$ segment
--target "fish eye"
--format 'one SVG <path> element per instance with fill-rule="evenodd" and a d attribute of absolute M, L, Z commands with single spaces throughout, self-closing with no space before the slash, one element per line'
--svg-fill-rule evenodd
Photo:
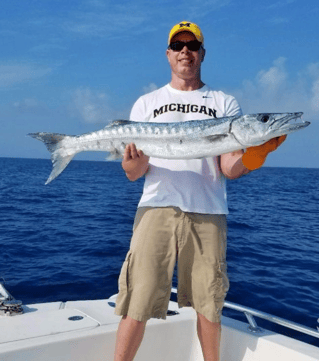
<path fill-rule="evenodd" d="M 269 119 L 269 115 L 263 115 L 260 120 L 261 120 L 262 123 L 267 123 Z"/>

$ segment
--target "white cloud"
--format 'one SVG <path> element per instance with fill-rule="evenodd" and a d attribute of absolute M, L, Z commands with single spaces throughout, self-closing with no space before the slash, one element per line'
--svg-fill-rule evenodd
<path fill-rule="evenodd" d="M 280 1 L 279 1 L 275 3 L 271 4 L 266 7 L 269 9 L 276 9 L 284 7 L 291 4 L 295 2 L 297 0 L 282 0 Z"/>
<path fill-rule="evenodd" d="M 285 64 L 286 58 L 281 57 L 274 61 L 274 66 L 267 70 L 262 70 L 258 73 L 257 78 L 257 82 L 260 86 L 264 92 L 272 94 L 280 92 L 278 91 L 285 86 L 287 78 L 287 74 L 285 68 Z"/>
<path fill-rule="evenodd" d="M 318 112 L 319 112 L 319 77 L 313 84 L 312 88 L 312 92 L 311 105 L 313 111 Z"/>
<path fill-rule="evenodd" d="M 27 65 L 0 65 L 0 88 L 10 87 L 17 84 L 30 81 L 47 75 L 51 72 L 52 68 L 44 68 L 38 67 L 34 65 L 30 65 L 26 64 Z"/>
<path fill-rule="evenodd" d="M 36 50 L 44 49 L 46 51 L 50 46 L 54 46 L 54 42 L 57 38 L 63 44 L 66 39 L 71 36 L 88 37 L 94 37 L 106 39 L 130 38 L 161 31 L 165 31 L 165 35 L 169 31 L 169 27 L 174 25 L 177 21 L 186 20 L 199 21 L 213 12 L 218 10 L 231 4 L 233 0 L 183 0 L 179 2 L 172 2 L 169 0 L 162 0 L 159 6 L 154 6 L 147 0 L 117 2 L 110 0 L 82 0 L 64 6 L 65 11 L 53 12 L 49 10 L 45 7 L 38 12 L 32 12 L 23 20 L 14 22 L 6 20 L 1 22 L 2 27 L 8 29 L 4 31 L 19 35 L 26 29 L 30 29 L 33 33 L 36 29 L 41 35 L 45 30 L 49 34 L 46 38 L 48 44 L 41 45 L 42 39 L 39 46 L 34 48 Z M 58 44 L 56 47 L 63 46 Z"/>
<path fill-rule="evenodd" d="M 311 125 L 295 137 L 292 135 L 283 147 L 270 156 L 266 164 L 267 166 L 302 167 L 318 167 L 318 147 L 317 134 L 319 130 L 319 63 L 310 64 L 306 67 L 296 73 L 289 73 L 287 65 L 290 61 L 279 57 L 268 69 L 260 70 L 253 80 L 245 80 L 242 86 L 239 90 L 232 92 L 241 104 L 244 113 L 277 112 L 304 112 L 303 119 L 311 122 Z"/>
<path fill-rule="evenodd" d="M 31 98 L 27 98 L 22 101 L 16 102 L 13 104 L 15 108 L 16 107 L 21 107 L 21 106 L 29 108 L 37 107 L 39 103 L 38 102 L 36 99 Z"/>
<path fill-rule="evenodd" d="M 37 99 L 31 98 L 26 98 L 21 101 L 17 101 L 13 103 L 14 108 L 18 109 L 18 110 L 23 112 L 27 111 L 31 111 L 40 107 L 39 101 Z"/>
<path fill-rule="evenodd" d="M 319 112 L 319 63 L 313 63 L 308 66 L 307 73 L 309 76 L 311 80 L 310 85 L 311 83 L 311 107 L 313 111 L 318 112 Z"/>
<path fill-rule="evenodd" d="M 274 17 L 270 19 L 269 18 L 269 22 L 275 25 L 284 24 L 284 23 L 288 23 L 290 21 L 286 18 L 282 17 Z"/>
<path fill-rule="evenodd" d="M 50 109 L 46 103 L 36 98 L 27 97 L 29 98 L 24 98 L 17 100 L 12 103 L 11 102 L 11 107 L 14 111 L 15 116 L 20 114 L 24 115 L 28 115 L 32 114 L 32 116 L 37 117 L 44 117 L 46 118 L 52 114 L 52 108 Z"/>
<path fill-rule="evenodd" d="M 149 93 L 158 89 L 158 86 L 154 83 L 153 82 L 151 83 L 147 86 L 145 86 L 143 87 L 143 91 L 145 94 Z"/>
<path fill-rule="evenodd" d="M 105 4 L 98 1 L 89 1 L 80 8 L 77 12 L 72 14 L 72 18 L 70 20 L 62 22 L 62 27 L 66 30 L 75 34 L 87 37 L 94 36 L 108 38 L 114 38 L 128 36 L 133 33 L 139 32 L 146 29 L 142 24 L 149 20 L 148 13 L 149 6 L 145 7 L 141 6 L 133 2 L 125 4 L 125 5 L 112 2 Z"/>
<path fill-rule="evenodd" d="M 185 13 L 185 9 L 187 9 L 187 13 L 189 14 L 189 18 L 183 20 L 200 19 L 207 16 L 207 14 L 211 13 L 221 8 L 229 5 L 233 1 L 229 0 L 184 0 L 180 5 L 179 12 L 183 14 Z M 191 20 L 194 21 L 196 20 Z"/>
<path fill-rule="evenodd" d="M 123 118 L 127 117 L 128 112 L 124 110 L 120 111 L 116 109 L 110 104 L 110 100 L 107 94 L 100 92 L 93 91 L 88 88 L 81 88 L 74 91 L 72 95 L 71 110 L 73 116 L 80 117 L 81 120 L 87 123 L 106 123 L 116 119 Z"/>
<path fill-rule="evenodd" d="M 307 68 L 302 70 L 295 76 L 291 76 L 286 69 L 286 59 L 281 57 L 274 61 L 272 66 L 268 69 L 261 70 L 253 80 L 245 80 L 241 89 L 234 92 L 234 94 L 240 102 L 245 113 L 264 112 L 289 112 L 300 111 L 304 112 L 306 118 L 310 118 L 316 114 L 318 117 L 319 107 L 319 63 L 310 64 Z"/>
<path fill-rule="evenodd" d="M 319 78 L 319 63 L 313 63 L 308 66 L 307 71 L 311 77 Z"/>
<path fill-rule="evenodd" d="M 140 0 L 139 2 L 129 1 L 124 3 L 111 1 L 91 0 L 85 0 L 77 10 L 73 12 L 68 20 L 62 20 L 58 22 L 63 29 L 74 34 L 87 37 L 120 38 L 135 36 L 157 31 L 164 31 L 168 32 L 168 27 L 174 25 L 177 21 L 186 20 L 198 21 L 209 14 L 231 4 L 232 0 L 183 0 L 179 3 L 162 0 L 162 6 L 150 6 L 150 2 L 146 0 Z M 180 14 L 178 19 L 176 19 L 176 14 Z M 155 19 L 151 23 L 150 19 Z"/>
<path fill-rule="evenodd" d="M 73 103 L 74 109 L 81 117 L 85 122 L 91 123 L 95 123 L 103 121 L 103 116 L 107 110 L 106 99 L 106 95 L 103 93 L 94 93 L 89 89 L 77 89 L 73 95 Z"/>

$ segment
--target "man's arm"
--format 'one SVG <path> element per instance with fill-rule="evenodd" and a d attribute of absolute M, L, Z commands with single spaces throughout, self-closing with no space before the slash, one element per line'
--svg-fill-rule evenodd
<path fill-rule="evenodd" d="M 141 150 L 137 150 L 135 144 L 131 143 L 126 146 L 123 157 L 122 163 L 122 167 L 126 174 L 127 178 L 131 181 L 135 181 L 141 177 L 147 172 L 149 165 L 148 166 L 149 157 L 145 155 Z M 134 104 L 131 111 L 129 119 L 133 121 L 147 121 L 147 116 L 145 115 L 145 111 L 146 107 L 143 100 L 143 97 L 140 97 Z"/>
<path fill-rule="evenodd" d="M 144 154 L 141 150 L 137 150 L 135 144 L 131 143 L 126 146 L 122 162 L 122 167 L 125 172 L 127 177 L 130 181 L 134 181 L 143 176 L 147 171 L 149 166 L 148 161 L 149 163 L 149 157 Z"/>
<path fill-rule="evenodd" d="M 229 179 L 236 179 L 247 174 L 251 171 L 245 167 L 242 162 L 242 157 L 244 153 L 243 149 L 238 151 L 229 153 L 221 155 L 220 158 L 220 168 L 225 177 Z"/>
<path fill-rule="evenodd" d="M 274 138 L 261 145 L 257 146 L 249 147 L 245 152 L 242 150 L 230 153 L 224 154 L 220 156 L 220 168 L 222 172 L 225 176 L 230 179 L 235 179 L 247 174 L 251 171 L 258 169 L 263 165 L 269 153 L 275 151 L 285 140 L 287 136 L 284 135 L 279 137 Z"/>

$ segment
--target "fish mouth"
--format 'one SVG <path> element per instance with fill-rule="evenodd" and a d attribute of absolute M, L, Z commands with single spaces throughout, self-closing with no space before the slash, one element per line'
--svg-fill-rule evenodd
<path fill-rule="evenodd" d="M 298 130 L 307 127 L 310 123 L 310 122 L 302 120 L 301 117 L 303 114 L 303 112 L 298 112 L 296 113 L 289 113 L 284 115 L 283 117 L 272 120 L 271 124 L 270 125 L 270 130 L 273 132 L 278 132 L 282 133 L 281 135 L 287 134 Z"/>

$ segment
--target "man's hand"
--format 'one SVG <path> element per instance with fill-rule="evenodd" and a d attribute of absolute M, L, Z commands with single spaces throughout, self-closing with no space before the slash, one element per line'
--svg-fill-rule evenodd
<path fill-rule="evenodd" d="M 274 138 L 263 144 L 259 146 L 251 147 L 248 148 L 245 153 L 241 150 L 221 155 L 220 158 L 220 168 L 225 177 L 229 179 L 235 179 L 247 174 L 251 171 L 260 168 L 264 163 L 268 154 L 278 148 L 286 138 L 286 135 L 280 137 Z"/>
<path fill-rule="evenodd" d="M 284 135 L 276 138 L 274 138 L 263 144 L 262 145 L 248 148 L 242 158 L 242 162 L 245 167 L 250 170 L 254 170 L 260 168 L 264 163 L 268 154 L 272 152 L 278 148 L 286 138 L 288 136 Z"/>
<path fill-rule="evenodd" d="M 141 150 L 137 150 L 135 144 L 131 143 L 126 146 L 122 162 L 122 167 L 124 170 L 128 179 L 134 181 L 143 176 L 147 172 L 149 165 L 148 166 L 149 157 L 144 154 Z"/>

